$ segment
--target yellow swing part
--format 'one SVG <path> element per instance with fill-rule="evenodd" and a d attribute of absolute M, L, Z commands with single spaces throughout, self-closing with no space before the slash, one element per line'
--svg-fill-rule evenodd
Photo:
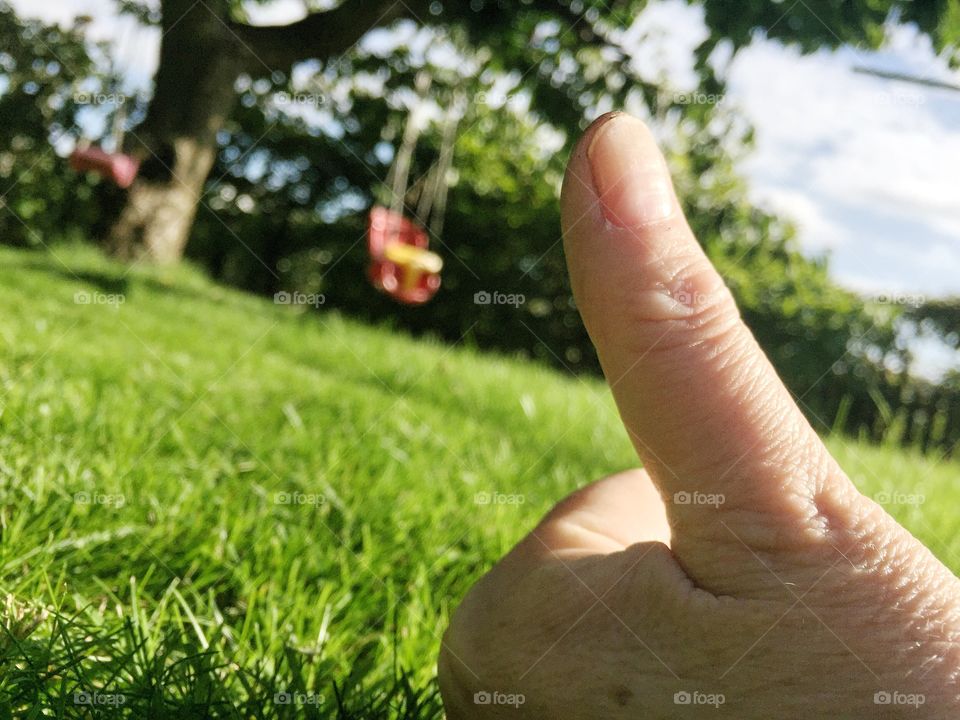
<path fill-rule="evenodd" d="M 405 269 L 401 276 L 401 290 L 407 290 L 416 287 L 419 283 L 422 276 L 426 274 L 439 274 L 443 266 L 443 260 L 439 255 L 421 247 L 399 242 L 391 242 L 386 245 L 383 251 L 385 259 Z"/>

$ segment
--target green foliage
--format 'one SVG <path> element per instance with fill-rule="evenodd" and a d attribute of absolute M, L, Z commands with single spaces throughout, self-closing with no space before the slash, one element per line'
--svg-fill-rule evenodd
<path fill-rule="evenodd" d="M 732 11 L 728 0 L 690 0 L 704 6 L 707 23 L 714 37 L 728 39 L 738 48 L 748 44 L 757 33 L 795 45 L 808 53 L 823 47 L 838 47 L 844 43 L 863 48 L 877 48 L 882 44 L 885 34 L 885 25 L 891 19 L 905 23 L 914 23 L 932 38 L 935 48 L 957 61 L 960 57 L 957 52 L 960 41 L 960 5 L 954 0 L 932 0 L 925 2 L 910 0 L 825 0 L 795 3 L 760 0 L 745 0 L 737 3 L 736 11 Z"/>
<path fill-rule="evenodd" d="M 960 297 L 947 297 L 949 298 L 930 299 L 915 306 L 908 307 L 906 314 L 906 319 L 915 324 L 921 332 L 931 332 L 944 340 L 950 347 L 957 348 L 960 344 Z"/>
<path fill-rule="evenodd" d="M 213 284 L 187 266 L 165 272 L 108 263 L 91 249 L 65 246 L 51 256 L 0 248 L 0 381 L 4 389 L 0 420 L 0 589 L 14 598 L 0 605 L 0 716 L 81 718 L 442 718 L 435 680 L 435 660 L 450 611 L 467 589 L 564 494 L 597 477 L 637 463 L 608 391 L 601 382 L 465 349 L 411 340 L 345 320 L 335 313 L 304 313 Z M 923 494 L 924 505 L 890 505 L 889 510 L 954 570 L 960 570 L 956 464 L 833 438 L 829 445 L 864 493 Z M 123 705 L 77 706 L 75 692 L 124 697 Z M 275 696 L 287 690 L 324 698 L 318 706 L 276 703 Z M 523 496 L 518 504 L 476 504 L 478 492 Z"/>
<path fill-rule="evenodd" d="M 54 146 L 76 133 L 77 114 L 82 105 L 78 101 L 91 87 L 96 88 L 99 76 L 80 29 L 65 30 L 36 21 L 20 19 L 8 5 L 0 4 L 0 161 L 0 234 L 6 243 L 31 246 L 42 245 L 72 234 L 78 238 L 89 235 L 98 211 L 91 185 L 67 169 L 64 159 L 56 154 Z"/>

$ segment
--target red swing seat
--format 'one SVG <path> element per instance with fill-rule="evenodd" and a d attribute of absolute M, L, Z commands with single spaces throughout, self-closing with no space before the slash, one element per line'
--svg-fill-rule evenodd
<path fill-rule="evenodd" d="M 368 271 L 371 282 L 375 287 L 401 303 L 413 305 L 424 304 L 435 295 L 441 283 L 442 258 L 428 250 L 429 240 L 427 232 L 418 224 L 399 213 L 378 204 L 370 209 L 368 224 L 368 246 L 371 262 Z"/>
<path fill-rule="evenodd" d="M 69 159 L 70 166 L 77 172 L 94 172 L 109 180 L 122 189 L 128 188 L 133 182 L 139 170 L 139 161 L 131 156 L 121 153 L 109 153 L 96 146 L 89 146 L 75 149 Z"/>

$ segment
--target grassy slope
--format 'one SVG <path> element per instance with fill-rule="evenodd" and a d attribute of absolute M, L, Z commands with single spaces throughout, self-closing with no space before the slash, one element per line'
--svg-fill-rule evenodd
<path fill-rule="evenodd" d="M 125 271 L 82 249 L 62 249 L 58 258 L 0 249 L 0 561 L 3 589 L 22 601 L 41 603 L 51 614 L 28 640 L 0 639 L 0 714 L 41 708 L 65 717 L 122 716 L 115 706 L 99 710 L 74 705 L 75 692 L 122 693 L 130 717 L 440 717 L 433 662 L 450 608 L 476 578 L 562 494 L 587 480 L 635 462 L 603 385 L 560 376 L 528 364 L 401 338 L 326 314 L 304 314 L 214 286 L 192 272 Z M 832 442 L 842 463 L 866 491 L 923 492 L 927 504 L 890 509 L 953 567 L 960 568 L 960 520 L 948 509 L 956 495 L 955 466 L 884 449 Z M 124 293 L 121 307 L 75 303 L 75 292 Z M 287 688 L 323 696 L 323 704 L 285 705 L 273 697 Z M 476 493 L 522 494 L 523 504 L 477 505 Z"/>

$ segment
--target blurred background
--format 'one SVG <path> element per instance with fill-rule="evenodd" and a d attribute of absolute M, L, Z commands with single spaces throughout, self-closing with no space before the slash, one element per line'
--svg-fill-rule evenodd
<path fill-rule="evenodd" d="M 849 477 L 957 572 L 960 566 L 956 447 L 960 439 L 960 202 L 956 166 L 960 153 L 959 0 L 468 0 L 268 0 L 0 0 L 0 717 L 442 719 L 435 660 L 452 610 L 470 587 L 558 500 L 586 482 L 637 463 L 570 294 L 560 239 L 558 197 L 566 158 L 582 130 L 601 113 L 624 108 L 648 121 L 663 145 L 687 217 L 788 386 Z M 761 638 L 743 637 L 743 653 L 753 652 Z"/>
<path fill-rule="evenodd" d="M 597 360 L 577 316 L 564 271 L 556 203 L 565 159 L 579 132 L 600 113 L 621 107 L 649 120 L 668 150 L 672 171 L 698 236 L 729 282 L 748 322 L 816 426 L 946 452 L 960 439 L 960 375 L 957 371 L 960 268 L 960 202 L 954 160 L 960 156 L 960 77 L 956 71 L 959 9 L 955 2 L 751 0 L 731 5 L 721 0 L 412 2 L 236 1 L 18 0 L 0 7 L 0 226 L 3 243 L 54 252 L 63 243 L 94 244 L 130 263 L 194 263 L 219 281 L 260 294 L 304 293 L 322 314 L 334 310 L 389 327 L 531 358 L 573 373 L 598 373 Z M 429 224 L 430 248 L 444 260 L 441 289 L 427 304 L 410 308 L 379 292 L 368 281 L 367 212 L 375 202 L 397 206 L 399 192 L 408 215 Z M 87 147 L 135 159 L 139 173 L 127 189 L 100 173 L 71 170 L 68 156 Z M 416 215 L 427 187 L 442 225 Z M 516 301 L 484 303 L 482 293 L 500 293 Z"/>

